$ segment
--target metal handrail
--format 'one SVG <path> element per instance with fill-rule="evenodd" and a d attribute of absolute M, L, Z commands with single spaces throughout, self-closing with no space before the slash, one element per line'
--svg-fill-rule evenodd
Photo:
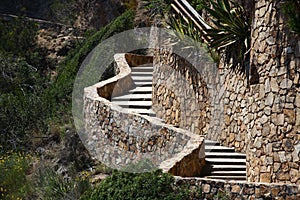
<path fill-rule="evenodd" d="M 198 13 L 186 0 L 173 0 L 171 4 L 171 6 L 173 9 L 175 11 L 184 18 L 186 22 L 192 21 L 201 32 L 204 33 L 202 36 L 205 41 L 206 42 L 210 41 L 208 36 L 206 36 L 207 30 L 211 29 L 211 28 Z M 191 20 L 188 20 L 189 19 Z"/>

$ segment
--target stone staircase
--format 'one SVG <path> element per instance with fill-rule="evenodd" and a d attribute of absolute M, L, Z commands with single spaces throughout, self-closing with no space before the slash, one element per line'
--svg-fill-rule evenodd
<path fill-rule="evenodd" d="M 220 145 L 217 141 L 205 140 L 205 144 L 206 166 L 203 170 L 203 177 L 212 179 L 235 180 L 242 180 L 246 181 L 246 155 L 244 154 L 235 152 L 234 148 L 225 147 Z"/>
<path fill-rule="evenodd" d="M 155 112 L 151 109 L 152 105 L 152 88 L 153 70 L 153 66 L 150 64 L 146 65 L 131 68 L 131 77 L 133 81 L 136 86 L 134 89 L 128 91 L 128 93 L 124 94 L 125 95 L 113 97 L 111 101 L 116 104 L 123 108 L 125 108 L 129 110 L 130 111 L 138 113 L 142 115 L 147 115 L 152 117 L 156 116 Z"/>
<path fill-rule="evenodd" d="M 236 153 L 233 148 L 230 148 L 222 146 L 218 142 L 209 140 L 205 140 L 205 149 L 206 161 L 207 165 L 203 170 L 203 177 L 211 179 L 234 180 L 246 180 L 246 158 L 245 154 Z M 111 101 L 121 107 L 133 112 L 153 117 L 161 121 L 164 120 L 157 118 L 155 112 L 151 109 L 152 103 L 152 90 L 153 68 L 151 64 L 140 66 L 131 68 L 131 76 L 133 81 L 136 86 L 134 89 L 129 90 L 126 94 L 119 96 L 113 97 Z"/>

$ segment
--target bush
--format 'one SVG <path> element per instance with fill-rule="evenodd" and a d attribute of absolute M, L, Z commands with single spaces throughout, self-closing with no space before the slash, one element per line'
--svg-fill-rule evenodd
<path fill-rule="evenodd" d="M 134 199 L 141 200 L 155 200 L 167 199 L 169 200 L 176 199 L 180 200 L 185 199 L 189 199 L 194 195 L 191 195 L 192 192 L 185 188 L 174 188 L 174 178 L 170 174 L 162 173 L 160 169 L 156 171 L 140 174 L 136 174 L 114 171 L 111 176 L 102 181 L 93 191 L 87 192 L 83 197 L 82 195 L 81 200 L 130 200 Z M 197 194 L 193 196 L 201 197 L 201 192 Z"/>
<path fill-rule="evenodd" d="M 298 0 L 285 0 L 282 5 L 282 8 L 284 13 L 288 18 L 288 24 L 291 29 L 292 30 L 299 34 L 300 34 L 300 1 Z"/>
<path fill-rule="evenodd" d="M 90 189 L 89 177 L 89 173 L 83 172 L 80 176 L 67 177 L 57 173 L 52 169 L 48 167 L 42 167 L 35 176 L 35 195 L 42 199 L 49 200 L 56 200 L 60 199 L 69 200 L 74 200 L 79 199 L 82 194 L 86 191 Z"/>
<path fill-rule="evenodd" d="M 71 98 L 73 87 L 74 81 L 78 70 L 81 64 L 90 51 L 94 49 L 100 42 L 108 38 L 113 35 L 124 31 L 133 28 L 134 12 L 132 11 L 126 11 L 112 22 L 106 26 L 89 38 L 87 38 L 83 45 L 79 46 L 70 52 L 60 69 L 59 74 L 57 78 L 54 83 L 46 94 L 46 98 L 50 97 L 55 102 L 50 102 L 52 107 L 52 111 L 56 111 L 60 109 L 65 112 L 67 107 L 68 112 L 70 112 L 71 106 Z M 58 105 L 57 102 L 61 102 Z"/>
<path fill-rule="evenodd" d="M 15 54 L 22 56 L 28 55 L 32 52 L 28 51 L 34 49 L 35 41 L 38 29 L 37 24 L 31 21 L 25 20 L 24 17 L 19 17 L 8 20 L 0 20 L 0 50 L 8 52 L 12 52 Z"/>
<path fill-rule="evenodd" d="M 4 145 L 6 149 L 14 149 L 22 147 L 30 147 L 30 140 L 33 134 L 47 133 L 47 123 L 49 120 L 59 122 L 71 121 L 71 97 L 74 81 L 78 70 L 83 60 L 94 47 L 103 40 L 117 33 L 133 28 L 133 24 L 134 12 L 128 11 L 111 23 L 103 28 L 92 36 L 86 39 L 82 46 L 78 46 L 75 50 L 70 53 L 60 68 L 59 74 L 56 80 L 51 84 L 48 78 L 43 76 L 35 66 L 30 64 L 27 58 L 9 53 L 0 51 L 0 61 L 2 64 L 0 67 L 1 72 L 0 77 L 0 132 L 2 136 L 0 140 L 0 145 Z M 13 51 L 15 47 L 9 50 Z"/>
<path fill-rule="evenodd" d="M 27 180 L 26 175 L 30 167 L 29 165 L 31 158 L 30 156 L 22 153 L 13 152 L 7 153 L 2 152 L 0 158 L 0 199 L 21 199 L 25 197 L 30 193 L 31 189 L 31 183 Z"/>

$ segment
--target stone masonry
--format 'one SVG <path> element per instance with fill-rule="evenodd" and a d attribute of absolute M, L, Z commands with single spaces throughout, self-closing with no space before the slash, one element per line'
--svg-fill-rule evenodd
<path fill-rule="evenodd" d="M 158 48 L 154 58 L 155 67 L 154 76 L 156 80 L 153 90 L 154 99 L 153 103 L 158 106 L 158 112 L 167 122 L 192 131 L 198 134 L 206 135 L 206 139 L 218 140 L 223 145 L 235 148 L 236 152 L 244 152 L 247 156 L 247 181 L 252 182 L 279 183 L 287 183 L 300 184 L 300 80 L 300 36 L 291 32 L 287 26 L 285 18 L 280 9 L 280 1 L 264 0 L 255 2 L 255 10 L 252 23 L 251 56 L 251 80 L 249 86 L 245 74 L 229 69 L 221 63 L 218 72 L 220 76 L 216 89 L 222 100 L 221 107 L 221 116 L 219 124 L 212 124 L 211 118 L 214 114 L 211 100 L 214 94 L 207 87 L 215 77 L 209 74 L 195 74 L 194 68 L 198 67 L 184 62 L 168 48 Z M 214 127 L 220 128 L 220 133 L 216 134 Z M 186 84 L 181 84 L 182 76 Z M 194 101 L 197 106 L 193 106 Z"/>

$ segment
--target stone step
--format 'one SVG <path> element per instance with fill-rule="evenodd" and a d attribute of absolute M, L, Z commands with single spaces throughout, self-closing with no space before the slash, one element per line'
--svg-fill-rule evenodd
<path fill-rule="evenodd" d="M 213 163 L 221 163 L 225 164 L 226 163 L 245 163 L 246 161 L 246 159 L 242 158 L 232 158 L 234 159 L 226 158 L 206 158 L 206 161 Z"/>
<path fill-rule="evenodd" d="M 140 66 L 136 67 L 132 67 L 131 70 L 133 72 L 141 72 L 141 71 L 145 72 L 149 72 L 153 71 L 153 66 Z"/>
<path fill-rule="evenodd" d="M 152 93 L 152 87 L 146 86 L 148 87 L 144 86 L 146 87 L 137 87 L 131 90 L 129 90 L 129 93 L 133 93 L 144 92 Z"/>
<path fill-rule="evenodd" d="M 152 106 L 152 101 L 113 101 L 113 103 L 114 103 L 121 106 Z"/>
<path fill-rule="evenodd" d="M 133 112 L 141 114 L 154 114 L 155 116 L 155 112 L 153 110 L 149 109 L 141 109 L 129 108 L 124 109 L 130 112 Z"/>
<path fill-rule="evenodd" d="M 215 179 L 230 180 L 234 180 L 245 181 L 246 183 L 246 176 L 204 176 L 204 178 L 211 179 Z"/>
<path fill-rule="evenodd" d="M 208 152 L 214 151 L 221 152 L 235 152 L 234 148 L 230 148 L 222 146 L 209 146 L 205 145 L 205 151 Z"/>
<path fill-rule="evenodd" d="M 126 94 L 128 95 L 124 95 L 115 97 L 112 98 L 112 101 L 117 100 L 129 101 L 132 100 L 147 100 L 145 99 L 151 100 L 152 96 L 152 94 Z"/>
<path fill-rule="evenodd" d="M 241 153 L 237 153 L 235 152 L 233 153 L 223 152 L 207 151 L 209 152 L 205 152 L 206 157 L 224 157 L 228 158 L 239 157 L 246 158 L 246 155 Z"/>
<path fill-rule="evenodd" d="M 219 145 L 221 144 L 217 141 L 211 140 L 205 140 L 205 145 L 211 146 L 211 145 L 215 146 L 213 145 Z"/>
<path fill-rule="evenodd" d="M 211 175 L 217 175 L 221 176 L 225 175 L 223 176 L 227 175 L 225 176 L 230 175 L 237 175 L 246 176 L 246 171 L 241 171 L 233 170 L 231 171 L 213 171 L 212 170 Z"/>
<path fill-rule="evenodd" d="M 240 169 L 245 169 L 246 171 L 246 165 L 226 165 L 218 164 L 220 165 L 216 164 L 208 164 L 212 169 L 217 170 L 225 170 Z"/>
<path fill-rule="evenodd" d="M 152 83 L 153 76 L 131 76 L 131 77 L 134 82 L 137 81 L 151 81 Z"/>
<path fill-rule="evenodd" d="M 138 82 L 134 82 L 137 87 L 147 87 L 151 86 L 152 88 L 152 81 L 140 81 Z"/>
<path fill-rule="evenodd" d="M 137 76 L 153 76 L 153 72 L 149 72 L 145 71 L 146 72 L 142 71 L 135 71 L 130 73 L 132 74 L 130 75 Z"/>

